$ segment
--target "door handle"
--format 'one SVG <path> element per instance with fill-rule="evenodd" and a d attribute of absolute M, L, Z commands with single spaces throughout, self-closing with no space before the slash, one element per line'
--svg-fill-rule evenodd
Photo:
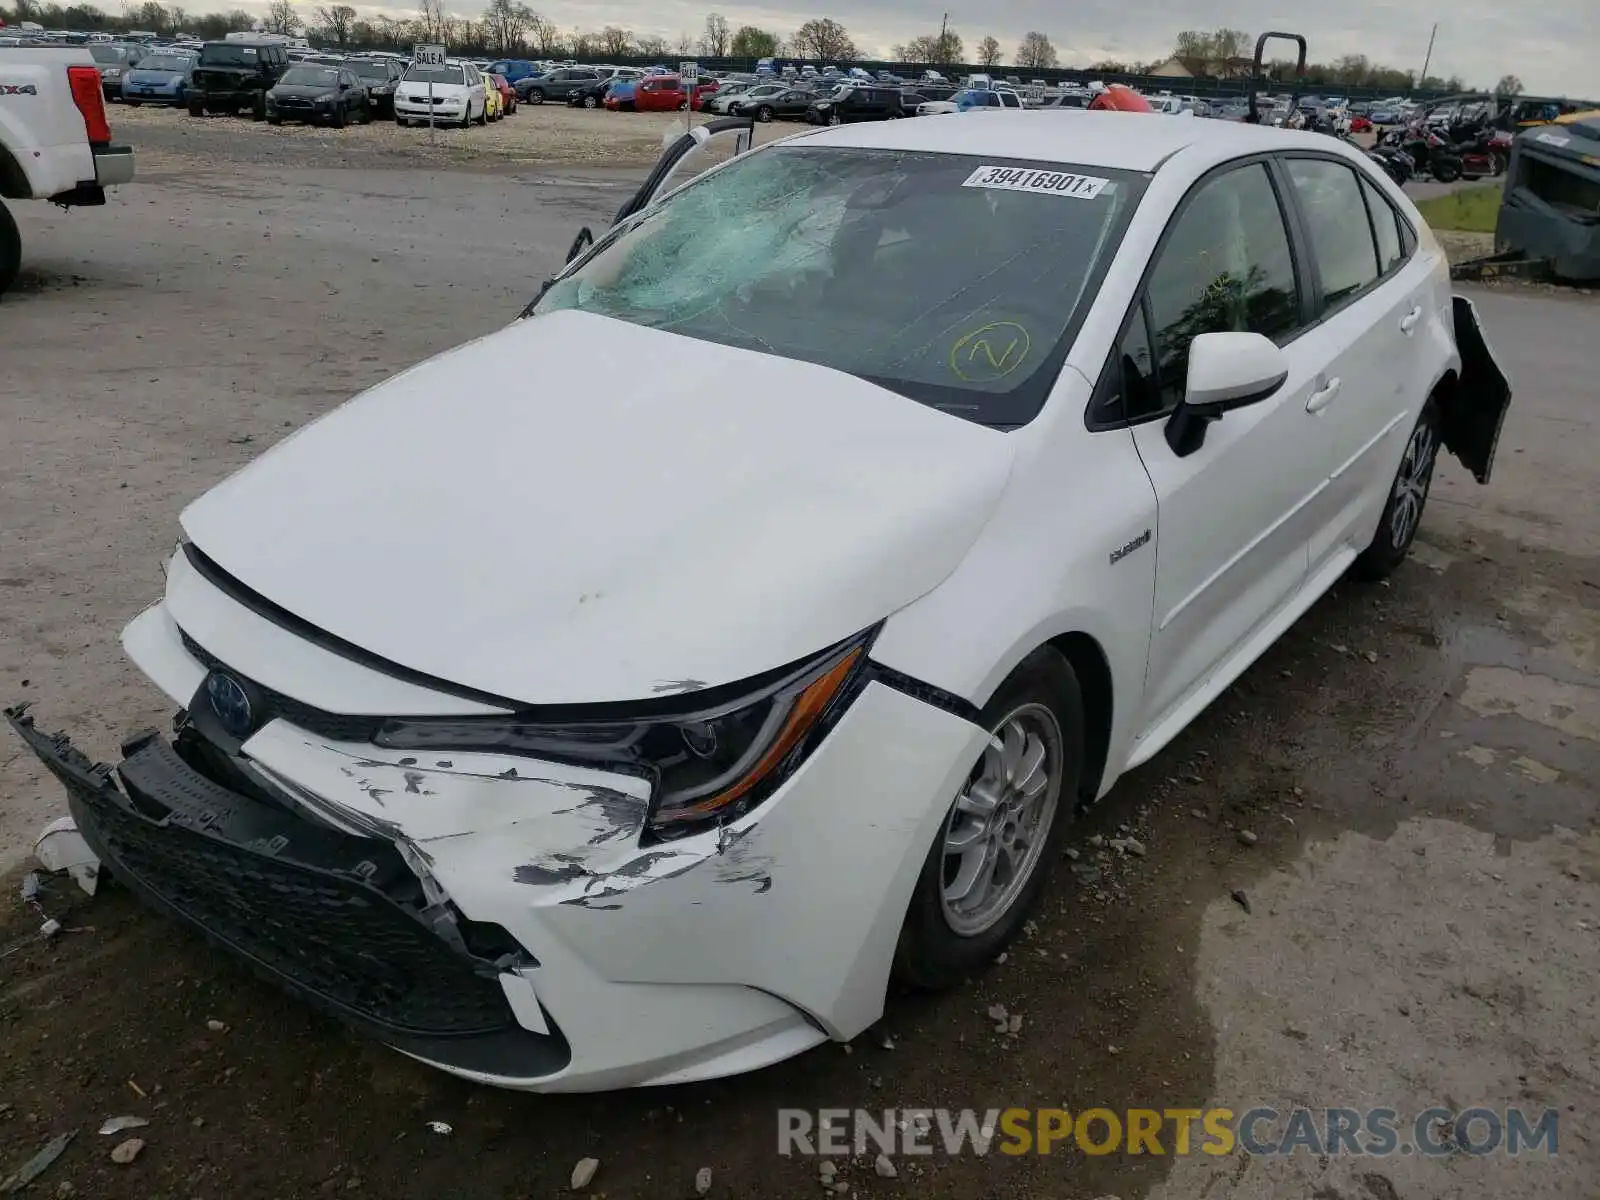
<path fill-rule="evenodd" d="M 1411 335 L 1423 314 L 1422 306 L 1416 306 L 1399 322 L 1401 331 L 1407 335 Z"/>
<path fill-rule="evenodd" d="M 1309 397 L 1306 403 L 1306 411 L 1312 413 L 1318 413 L 1333 400 L 1343 384 L 1339 378 L 1332 378 L 1324 386 Z"/>

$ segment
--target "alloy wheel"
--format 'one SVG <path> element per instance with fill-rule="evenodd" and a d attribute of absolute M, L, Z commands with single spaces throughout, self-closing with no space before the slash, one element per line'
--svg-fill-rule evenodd
<path fill-rule="evenodd" d="M 1423 423 L 1415 429 L 1396 478 L 1391 519 L 1391 543 L 1397 550 L 1406 547 L 1415 534 L 1429 489 L 1438 446 L 1437 436 L 1429 424 Z"/>
<path fill-rule="evenodd" d="M 979 763 L 952 807 L 943 831 L 942 911 L 953 933 L 966 937 L 979 936 L 999 923 L 1015 904 L 1036 869 L 1058 807 L 1063 773 L 1063 737 L 1055 714 L 1043 704 L 1031 702 L 1012 711 L 998 723 Z"/>

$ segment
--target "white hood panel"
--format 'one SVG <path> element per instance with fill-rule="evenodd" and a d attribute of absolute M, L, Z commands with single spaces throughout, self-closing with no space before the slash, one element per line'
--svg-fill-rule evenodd
<path fill-rule="evenodd" d="M 1012 455 L 1007 437 L 838 372 L 579 313 L 557 313 L 523 322 L 416 366 L 314 422 L 197 500 L 183 513 L 182 526 L 198 547 L 246 585 L 313 625 L 414 670 L 534 705 L 628 700 L 734 681 L 797 659 L 865 628 L 935 587 L 955 568 L 982 529 L 1006 481 Z"/>

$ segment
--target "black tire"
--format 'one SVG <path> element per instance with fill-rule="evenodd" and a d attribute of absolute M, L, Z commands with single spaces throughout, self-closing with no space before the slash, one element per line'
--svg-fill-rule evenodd
<path fill-rule="evenodd" d="M 592 95 L 586 95 L 583 99 L 583 106 L 587 109 L 594 109 L 598 107 L 600 102 L 598 98 Z"/>
<path fill-rule="evenodd" d="M 256 96 L 251 105 L 251 120 L 258 122 L 264 120 L 266 115 L 266 104 L 264 92 Z"/>
<path fill-rule="evenodd" d="M 191 99 L 187 101 L 187 109 L 189 116 L 194 117 L 202 118 L 206 115 L 204 101 L 196 99 Z"/>
<path fill-rule="evenodd" d="M 266 118 L 268 124 L 274 126 L 283 126 L 283 117 L 276 115 L 271 115 Z"/>
<path fill-rule="evenodd" d="M 486 126 L 489 124 L 488 107 L 486 101 L 482 111 L 476 119 L 476 123 L 480 126 Z M 470 115 L 470 100 L 468 106 L 468 111 Z"/>
<path fill-rule="evenodd" d="M 1459 179 L 1461 175 L 1461 166 L 1457 163 L 1449 160 L 1445 160 L 1435 164 L 1432 172 L 1436 181 L 1442 184 L 1449 184 Z"/>
<path fill-rule="evenodd" d="M 1052 647 L 1042 647 L 1025 659 L 995 693 L 978 719 L 990 731 L 1003 729 L 1013 715 L 1024 713 L 1043 730 L 1052 722 L 1055 736 L 1056 794 L 1048 824 L 1029 845 L 1042 843 L 1016 884 L 1017 889 L 985 928 L 961 933 L 951 925 L 943 900 L 946 868 L 945 840 L 953 818 L 969 819 L 957 811 L 958 798 L 952 798 L 913 892 L 895 953 L 894 977 L 903 984 L 922 990 L 941 990 L 955 985 L 984 967 L 1018 934 L 1045 885 L 1077 803 L 1084 748 L 1084 712 L 1080 685 L 1068 661 Z M 973 767 L 969 785 L 984 771 L 993 751 L 987 750 Z"/>
<path fill-rule="evenodd" d="M 837 126 L 843 124 L 842 117 L 837 112 L 829 113 L 826 123 L 830 126 Z"/>
<path fill-rule="evenodd" d="M 543 90 L 539 88 L 532 88 L 527 92 L 526 102 L 530 104 L 537 105 L 541 104 L 545 101 L 546 96 Z"/>
<path fill-rule="evenodd" d="M 21 259 L 21 242 L 19 230 L 7 206 L 0 202 L 0 296 L 3 296 L 15 281 L 20 271 Z"/>
<path fill-rule="evenodd" d="M 774 119 L 775 113 L 771 106 L 763 105 L 758 108 L 756 115 L 757 122 L 768 123 Z"/>
<path fill-rule="evenodd" d="M 329 123 L 335 128 L 345 128 L 348 118 L 346 107 L 342 104 L 336 104 Z"/>
<path fill-rule="evenodd" d="M 1440 415 L 1436 400 L 1429 398 L 1408 440 L 1372 541 L 1356 560 L 1352 570 L 1358 578 L 1373 581 L 1387 578 L 1406 558 L 1421 522 L 1440 447 Z"/>
<path fill-rule="evenodd" d="M 130 108 L 136 108 L 141 106 L 142 102 L 135 100 L 126 100 L 125 98 L 124 103 Z"/>
<path fill-rule="evenodd" d="M 1491 174 L 1495 178 L 1503 175 L 1507 168 L 1508 161 L 1505 155 L 1496 152 L 1490 154 Z"/>

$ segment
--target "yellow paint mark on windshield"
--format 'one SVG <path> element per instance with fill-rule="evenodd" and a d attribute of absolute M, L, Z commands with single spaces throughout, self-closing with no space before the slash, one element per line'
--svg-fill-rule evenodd
<path fill-rule="evenodd" d="M 1010 375 L 1022 365 L 1031 351 L 1031 337 L 1024 327 L 1012 321 L 1001 321 L 987 324 L 965 334 L 953 344 L 949 357 L 950 370 L 962 381 L 972 383 L 993 382 Z"/>

